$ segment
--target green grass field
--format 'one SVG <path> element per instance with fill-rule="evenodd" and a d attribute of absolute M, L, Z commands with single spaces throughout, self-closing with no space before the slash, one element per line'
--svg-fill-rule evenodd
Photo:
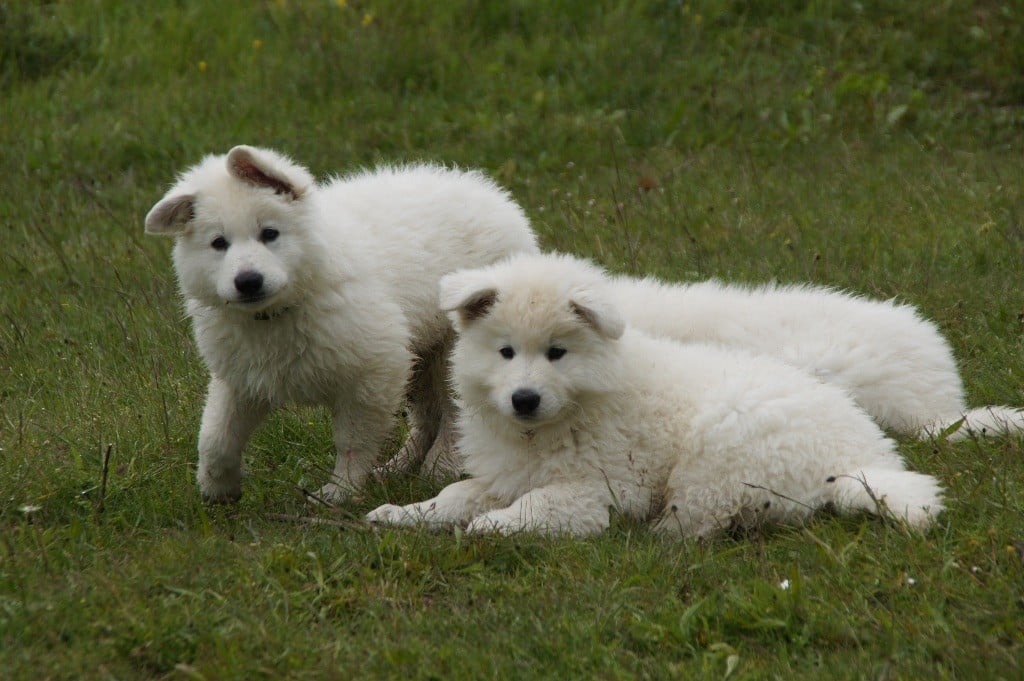
<path fill-rule="evenodd" d="M 378 503 L 418 501 L 438 488 L 413 476 L 382 480 L 338 513 L 306 506 L 300 488 L 320 485 L 333 460 L 327 414 L 302 408 L 277 412 L 248 446 L 246 495 L 236 507 L 204 507 L 194 486 L 195 443 L 206 378 L 176 293 L 168 241 L 143 235 L 143 217 L 180 171 L 204 155 L 244 143 L 280 148 L 322 176 L 382 162 L 430 160 L 484 168 L 512 191 L 532 219 L 545 247 L 588 255 L 616 272 L 653 273 L 671 280 L 810 281 L 912 302 L 940 325 L 957 351 L 971 404 L 1024 404 L 1024 13 L 1021 2 L 637 0 L 465 2 L 288 0 L 240 3 L 82 1 L 34 3 L 0 1 L 0 649 L 0 677 L 7 679 L 444 678 L 1017 679 L 1024 676 L 1024 449 L 1018 440 L 900 442 L 912 466 L 940 477 L 948 492 L 948 511 L 925 537 L 867 517 L 818 516 L 806 525 L 705 542 L 667 543 L 636 522 L 618 518 L 605 535 L 584 541 L 483 537 L 372 529 L 358 520 Z M 281 521 L 281 517 L 319 517 L 332 525 Z"/>

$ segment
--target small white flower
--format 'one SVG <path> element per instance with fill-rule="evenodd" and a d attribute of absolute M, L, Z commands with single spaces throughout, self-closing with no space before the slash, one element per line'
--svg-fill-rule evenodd
<path fill-rule="evenodd" d="M 779 588 L 783 590 L 788 590 L 790 587 L 790 581 L 787 579 L 783 579 L 779 584 Z"/>
<path fill-rule="evenodd" d="M 42 507 L 38 505 L 27 504 L 20 507 L 19 511 L 24 514 L 31 514 L 40 511 Z"/>
<path fill-rule="evenodd" d="M 980 567 L 976 565 L 975 565 L 971 567 L 971 572 L 975 574 L 976 574 L 981 571 Z"/>
<path fill-rule="evenodd" d="M 915 579 L 911 577 L 907 577 L 906 580 L 906 584 L 910 586 L 912 586 L 916 583 Z"/>

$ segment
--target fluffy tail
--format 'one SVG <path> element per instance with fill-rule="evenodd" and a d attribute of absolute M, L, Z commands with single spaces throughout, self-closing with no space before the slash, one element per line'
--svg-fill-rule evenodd
<path fill-rule="evenodd" d="M 860 470 L 830 478 L 830 501 L 841 511 L 863 510 L 880 516 L 891 515 L 904 521 L 911 527 L 918 529 L 926 529 L 943 508 L 941 497 L 941 489 L 936 479 L 926 474 L 892 468 L 879 467 Z"/>
<path fill-rule="evenodd" d="M 944 437 L 951 441 L 960 441 L 981 436 L 1004 435 L 1024 437 L 1024 410 L 1005 406 L 989 406 L 968 410 L 961 418 L 931 425 L 922 429 L 922 438 Z"/>

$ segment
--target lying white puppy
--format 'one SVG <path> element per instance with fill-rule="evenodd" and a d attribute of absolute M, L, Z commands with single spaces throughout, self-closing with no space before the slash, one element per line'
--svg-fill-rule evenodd
<path fill-rule="evenodd" d="M 441 276 L 460 268 L 486 265 L 512 253 L 537 251 L 536 240 L 522 211 L 503 190 L 479 173 L 422 166 L 383 169 L 317 185 L 307 170 L 271 150 L 240 146 L 221 156 L 210 156 L 186 172 L 146 217 L 146 232 L 175 235 L 174 264 L 199 348 L 212 376 L 199 435 L 198 485 L 206 500 L 231 501 L 241 495 L 242 448 L 269 411 L 287 402 L 323 404 L 331 408 L 337 460 L 332 481 L 320 491 L 324 497 L 341 501 L 364 481 L 384 441 L 395 429 L 395 415 L 408 395 L 411 434 L 401 455 L 409 462 L 442 458 L 454 417 L 447 393 L 447 355 L 453 333 L 436 297 Z"/>
<path fill-rule="evenodd" d="M 702 341 L 777 358 L 843 388 L 883 427 L 921 438 L 951 430 L 949 439 L 962 439 L 972 434 L 1024 433 L 1024 415 L 1017 409 L 999 406 L 966 409 L 962 383 L 950 346 L 934 324 L 924 319 L 912 306 L 860 297 L 825 288 L 812 286 L 766 286 L 750 288 L 711 281 L 692 284 L 669 284 L 653 279 L 639 279 L 619 275 L 607 289 L 608 300 L 624 314 L 628 324 L 652 334 L 683 341 Z"/>
<path fill-rule="evenodd" d="M 658 531 L 684 536 L 706 536 L 730 525 L 736 518 L 793 521 L 828 503 L 840 511 L 889 512 L 916 528 L 926 528 L 942 507 L 938 483 L 930 476 L 906 470 L 893 444 L 843 390 L 775 359 L 701 344 L 686 345 L 649 336 L 625 326 L 603 271 L 583 261 L 560 255 L 519 256 L 495 266 L 447 275 L 441 282 L 441 305 L 451 312 L 459 335 L 453 355 L 453 376 L 460 399 L 459 446 L 470 478 L 445 487 L 435 499 L 406 506 L 383 505 L 366 516 L 372 522 L 405 525 L 468 524 L 468 531 L 535 531 L 584 535 L 600 532 L 609 525 L 609 506 L 636 517 L 656 519 Z"/>

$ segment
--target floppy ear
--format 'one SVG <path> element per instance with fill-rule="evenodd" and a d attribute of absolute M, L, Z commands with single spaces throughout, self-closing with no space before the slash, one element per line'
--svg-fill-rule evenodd
<path fill-rule="evenodd" d="M 313 178 L 308 172 L 277 153 L 248 146 L 240 145 L 231 149 L 227 155 L 226 161 L 229 174 L 253 186 L 270 188 L 277 194 L 292 200 L 300 198 L 313 183 Z"/>
<path fill-rule="evenodd" d="M 491 280 L 478 271 L 463 271 L 444 276 L 440 283 L 440 304 L 443 311 L 451 313 L 452 320 L 463 327 L 470 323 L 487 315 L 497 298 L 497 289 Z"/>
<path fill-rule="evenodd" d="M 570 302 L 570 308 L 575 315 L 599 334 L 611 340 L 615 340 L 621 337 L 625 329 L 625 322 L 618 311 L 612 306 L 601 302 L 588 295 L 577 295 L 575 299 Z"/>
<path fill-rule="evenodd" d="M 195 197 L 190 194 L 185 194 L 166 197 L 153 206 L 145 218 L 145 232 L 152 234 L 179 234 L 184 231 L 186 226 L 194 216 L 194 207 Z"/>

